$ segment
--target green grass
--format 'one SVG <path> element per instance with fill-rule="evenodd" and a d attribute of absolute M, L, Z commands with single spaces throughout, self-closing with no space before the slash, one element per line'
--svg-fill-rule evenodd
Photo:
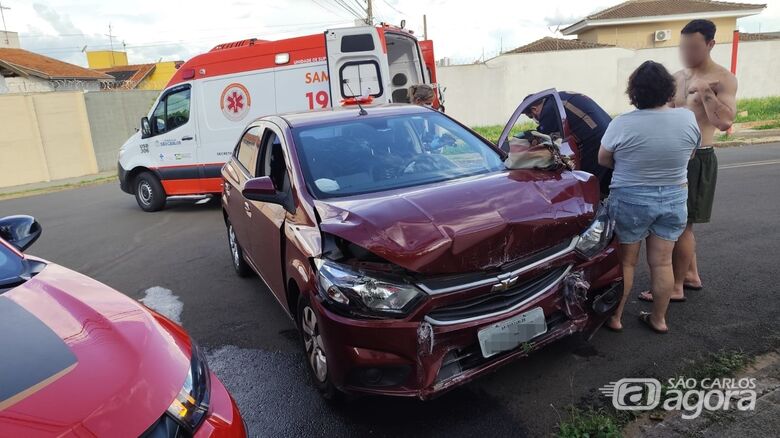
<path fill-rule="evenodd" d="M 504 128 L 504 125 L 493 125 L 491 126 L 480 126 L 472 127 L 472 129 L 487 139 L 496 144 Z M 536 128 L 536 123 L 530 121 L 527 122 L 516 124 L 510 132 L 510 135 L 515 135 L 523 132 L 527 130 L 531 130 Z"/>
<path fill-rule="evenodd" d="M 740 99 L 737 103 L 737 113 L 736 122 L 741 123 L 748 122 L 780 119 L 780 96 L 775 97 L 758 98 L 746 99 Z"/>
<path fill-rule="evenodd" d="M 618 438 L 622 436 L 622 425 L 618 419 L 613 415 L 602 409 L 596 409 L 590 408 L 586 410 L 570 407 L 567 419 L 559 424 L 557 434 L 558 438 Z"/>
<path fill-rule="evenodd" d="M 711 353 L 693 364 L 683 371 L 682 376 L 685 378 L 693 378 L 699 380 L 706 378 L 720 378 L 733 376 L 738 372 L 742 370 L 753 362 L 753 358 L 741 351 L 727 351 L 723 350 L 716 353 Z"/>

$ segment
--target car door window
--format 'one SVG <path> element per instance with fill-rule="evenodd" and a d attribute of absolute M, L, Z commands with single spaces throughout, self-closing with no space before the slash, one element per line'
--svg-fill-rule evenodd
<path fill-rule="evenodd" d="M 260 127 L 252 127 L 242 137 L 234 152 L 234 156 L 243 168 L 244 171 L 252 177 L 256 176 L 257 163 L 260 141 Z"/>
<path fill-rule="evenodd" d="M 153 130 L 154 135 L 162 134 L 173 130 L 185 124 L 189 121 L 190 111 L 191 91 L 189 86 L 171 91 L 160 100 L 152 115 L 151 125 Z"/>
<path fill-rule="evenodd" d="M 260 163 L 259 176 L 269 176 L 273 182 L 275 187 L 278 192 L 287 192 L 289 189 L 289 180 L 285 158 L 282 145 L 279 136 L 272 129 L 267 129 L 263 138 L 263 155 Z"/>

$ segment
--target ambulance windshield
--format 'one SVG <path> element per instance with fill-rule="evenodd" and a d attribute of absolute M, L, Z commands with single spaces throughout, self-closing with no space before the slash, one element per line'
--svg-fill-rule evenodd
<path fill-rule="evenodd" d="M 505 167 L 499 154 L 480 139 L 448 118 L 436 112 L 388 117 L 365 117 L 358 120 L 293 129 L 296 146 L 307 183 L 313 195 L 321 199 L 376 192 L 444 181 L 501 170 Z"/>

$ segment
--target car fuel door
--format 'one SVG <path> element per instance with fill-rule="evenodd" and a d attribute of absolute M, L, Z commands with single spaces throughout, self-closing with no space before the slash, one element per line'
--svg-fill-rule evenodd
<path fill-rule="evenodd" d="M 378 28 L 370 26 L 365 26 L 341 29 L 332 29 L 325 32 L 326 53 L 330 83 L 331 101 L 333 108 L 349 104 L 359 98 L 362 103 L 388 103 L 390 93 L 388 85 L 389 69 L 384 42 L 380 36 Z"/>
<path fill-rule="evenodd" d="M 507 152 L 509 149 L 508 141 L 514 127 L 520 118 L 529 108 L 533 104 L 541 99 L 545 99 L 544 111 L 554 111 L 556 114 L 551 115 L 542 113 L 542 117 L 545 122 L 543 128 L 540 132 L 549 135 L 554 134 L 560 137 L 562 141 L 560 148 L 562 154 L 574 158 L 578 168 L 580 165 L 578 149 L 571 135 L 564 106 L 560 96 L 556 89 L 548 89 L 529 96 L 521 102 L 507 123 L 496 145 Z"/>

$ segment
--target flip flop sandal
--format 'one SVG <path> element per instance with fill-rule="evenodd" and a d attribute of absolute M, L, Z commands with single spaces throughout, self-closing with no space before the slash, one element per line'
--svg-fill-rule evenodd
<path fill-rule="evenodd" d="M 646 297 L 645 293 L 641 293 L 638 297 L 638 300 L 652 303 L 654 299 Z M 687 297 L 683 296 L 684 297 L 676 297 L 670 298 L 670 302 L 685 302 L 687 301 Z"/>
<path fill-rule="evenodd" d="M 610 331 L 615 333 L 619 333 L 623 332 L 623 328 L 616 328 L 612 327 L 605 323 L 604 326 L 606 329 Z"/>
<path fill-rule="evenodd" d="M 694 291 L 699 291 L 703 290 L 703 286 L 695 286 L 688 284 L 684 284 L 683 286 L 685 290 L 686 289 Z"/>
<path fill-rule="evenodd" d="M 660 330 L 653 326 L 650 320 L 651 313 L 647 312 L 640 312 L 639 316 L 639 320 L 650 329 L 657 334 L 669 334 L 669 329 L 664 330 Z"/>

